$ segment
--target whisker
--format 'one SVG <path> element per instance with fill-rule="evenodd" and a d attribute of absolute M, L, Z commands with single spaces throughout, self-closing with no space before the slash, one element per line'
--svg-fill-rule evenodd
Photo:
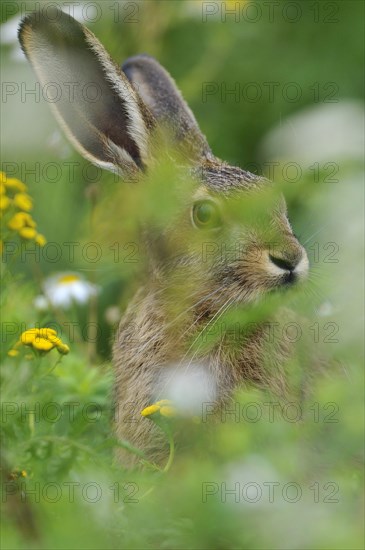
<path fill-rule="evenodd" d="M 200 332 L 185 354 L 183 358 L 180 362 L 180 365 L 184 359 L 188 356 L 189 352 L 202 335 L 213 322 L 213 320 L 215 325 L 219 320 L 225 313 L 228 310 L 235 298 L 233 297 L 228 299 L 207 324 Z M 193 354 L 189 362 L 185 367 L 185 372 L 187 372 L 194 359 L 198 353 L 203 342 L 202 340 Z"/>
<path fill-rule="evenodd" d="M 223 308 L 228 308 L 230 304 L 234 299 L 234 296 L 232 299 L 232 297 L 227 299 L 224 303 L 198 334 L 191 345 L 189 347 L 187 351 L 184 355 L 181 361 L 181 362 L 186 358 L 189 353 L 189 351 L 193 348 L 195 344 L 199 339 L 202 335 L 213 322 L 218 320 L 224 312 L 226 310 Z"/>
<path fill-rule="evenodd" d="M 302 242 L 302 246 L 305 246 L 307 244 L 317 235 L 329 226 L 331 224 L 326 224 L 320 228 L 316 231 L 303 243 Z"/>
<path fill-rule="evenodd" d="M 179 339 L 180 339 L 188 332 L 192 329 L 194 325 L 196 325 L 201 318 L 209 311 L 209 307 L 203 311 L 191 324 L 182 334 Z M 219 288 L 218 290 L 220 290 L 224 289 L 224 284 L 222 284 Z M 205 298 L 208 299 L 213 293 L 212 293 Z"/>
<path fill-rule="evenodd" d="M 188 308 L 178 314 L 177 316 L 167 323 L 163 325 L 162 329 L 148 340 L 140 347 L 140 351 L 142 351 L 149 345 L 153 342 L 159 339 L 164 333 L 165 329 L 173 325 L 179 319 L 184 315 L 214 295 L 218 292 L 222 290 L 223 285 L 217 289 L 193 304 Z M 186 330 L 179 339 L 180 340 L 187 331 Z M 194 296 L 195 292 L 190 297 Z"/>

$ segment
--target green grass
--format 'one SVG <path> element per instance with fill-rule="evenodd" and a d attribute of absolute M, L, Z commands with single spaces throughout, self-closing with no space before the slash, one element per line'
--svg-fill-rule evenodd
<path fill-rule="evenodd" d="M 116 441 L 113 430 L 115 376 L 111 363 L 111 345 L 116 324 L 105 317 L 112 305 L 124 309 L 135 289 L 145 266 L 144 254 L 137 250 L 138 263 L 125 261 L 137 234 L 136 217 L 155 216 L 162 225 L 174 214 L 173 192 L 161 194 L 175 171 L 168 165 L 159 168 L 147 200 L 137 188 L 129 189 L 110 174 L 102 174 L 95 185 L 90 182 L 86 162 L 70 150 L 49 146 L 49 136 L 57 127 L 46 102 L 21 101 L 18 95 L 2 103 L 2 170 L 16 167 L 14 175 L 26 183 L 35 202 L 32 215 L 48 241 L 62 246 L 57 260 L 31 245 L 21 248 L 19 238 L 7 238 L 17 246 L 17 254 L 9 253 L 2 266 L 1 435 L 3 506 L 2 545 L 8 549 L 135 548 L 355 549 L 363 547 L 363 379 L 362 350 L 363 329 L 362 166 L 351 160 L 330 159 L 339 165 L 338 183 L 328 183 L 305 170 L 299 184 L 283 184 L 295 232 L 306 245 L 314 273 L 310 287 L 282 298 L 304 318 L 301 361 L 291 363 L 289 382 L 294 389 L 314 373 L 309 352 L 326 359 L 326 368 L 310 383 L 310 390 L 290 407 L 262 390 L 247 387 L 237 392 L 235 413 L 211 423 L 191 418 L 171 420 L 170 428 L 177 442 L 174 459 L 165 472 L 149 465 L 131 472 L 115 461 Z M 313 86 L 319 82 L 318 104 L 326 104 L 327 82 L 336 83 L 339 108 L 342 100 L 358 100 L 362 97 L 361 48 L 363 7 L 361 2 L 336 2 L 338 23 L 325 23 L 326 9 L 321 1 L 318 23 L 308 2 L 298 2 L 304 13 L 299 23 L 288 23 L 279 13 L 271 23 L 265 10 L 259 23 L 210 21 L 202 24 L 200 15 L 188 15 L 188 2 L 140 2 L 138 24 L 113 23 L 103 3 L 105 16 L 90 27 L 117 61 L 144 51 L 156 56 L 176 79 L 217 156 L 245 167 L 254 162 L 262 170 L 261 140 L 275 124 L 315 103 Z M 74 270 L 102 288 L 97 303 L 67 310 L 37 311 L 32 304 L 48 274 Z M 55 349 L 42 357 L 7 356 L 23 330 L 36 326 L 53 326 L 71 350 L 51 372 L 59 356 Z M 9 46 L 4 45 L 1 52 L 3 80 L 35 83 L 29 65 L 14 65 L 9 58 Z M 231 88 L 237 81 L 242 88 L 249 82 L 259 83 L 264 95 L 257 103 L 220 96 L 222 82 Z M 225 322 L 254 322 L 277 306 L 275 301 L 252 312 L 242 311 Z M 296 82 L 303 93 L 296 103 L 283 99 L 282 90 L 286 82 Z M 100 245 L 103 256 L 94 263 L 84 252 L 90 241 Z M 61 168 L 61 177 L 54 183 L 41 167 L 56 162 Z M 202 102 L 202 87 L 205 82 L 216 82 L 219 91 Z M 268 102 L 264 82 L 279 82 L 277 99 Z M 98 337 L 87 343 L 86 324 L 98 322 Z M 75 181 L 71 182 L 65 162 L 75 162 Z M 335 243 L 334 263 L 328 263 L 329 243 Z M 76 242 L 74 258 L 63 243 Z M 40 175 L 28 171 L 39 163 Z"/>

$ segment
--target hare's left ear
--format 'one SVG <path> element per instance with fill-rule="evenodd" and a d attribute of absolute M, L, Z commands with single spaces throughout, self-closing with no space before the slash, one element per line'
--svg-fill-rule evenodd
<path fill-rule="evenodd" d="M 19 39 L 23 50 L 33 66 L 42 85 L 56 91 L 57 97 L 51 104 L 61 125 L 70 139 L 84 156 L 101 167 L 125 173 L 134 173 L 140 169 L 144 170 L 148 163 L 150 134 L 155 122 L 153 117 L 124 74 L 113 62 L 94 34 L 71 17 L 58 9 L 53 10 L 49 9 L 46 16 L 41 12 L 36 12 L 24 18 L 19 29 Z"/>
<path fill-rule="evenodd" d="M 171 76 L 153 57 L 146 55 L 139 55 L 127 59 L 123 65 L 122 69 L 161 127 L 169 127 L 176 145 L 181 145 L 190 156 L 198 159 L 211 156 L 211 150 L 191 110 L 185 101 Z"/>

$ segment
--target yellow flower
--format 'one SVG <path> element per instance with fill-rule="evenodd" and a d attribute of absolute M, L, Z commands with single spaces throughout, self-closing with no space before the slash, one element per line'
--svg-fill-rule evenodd
<path fill-rule="evenodd" d="M 24 193 L 16 193 L 13 200 L 16 207 L 20 208 L 20 209 L 25 211 L 29 211 L 32 209 L 33 205 L 32 199 L 28 194 Z"/>
<path fill-rule="evenodd" d="M 157 413 L 161 416 L 167 418 L 172 418 L 176 416 L 176 409 L 172 406 L 171 401 L 167 400 L 161 400 L 145 408 L 141 411 L 141 415 L 145 417 L 149 417 Z"/>
<path fill-rule="evenodd" d="M 34 239 L 36 243 L 40 246 L 44 246 L 46 244 L 46 240 L 44 236 L 40 234 L 38 234 L 35 228 L 36 224 L 30 214 L 26 212 L 18 212 L 9 220 L 8 224 L 8 228 L 17 232 L 18 232 L 19 236 L 25 239 L 30 240 Z"/>
<path fill-rule="evenodd" d="M 31 343 L 37 336 L 40 337 L 46 338 L 53 337 L 57 337 L 57 332 L 53 329 L 46 327 L 44 328 L 33 328 L 23 332 L 21 335 L 20 339 L 21 343 L 26 344 Z"/>
<path fill-rule="evenodd" d="M 46 238 L 41 234 L 37 234 L 35 237 L 35 241 L 39 246 L 43 247 L 47 242 Z"/>
<path fill-rule="evenodd" d="M 19 180 L 15 178 L 8 178 L 5 174 L 5 178 L 2 174 L 1 179 L 1 181 L 5 186 L 7 188 L 21 192 L 26 192 L 27 188 L 25 184 Z"/>
<path fill-rule="evenodd" d="M 29 344 L 26 345 L 30 345 L 35 349 L 42 352 L 47 352 L 53 349 L 54 345 L 53 343 L 48 340 L 44 338 L 39 337 L 35 337 Z"/>
<path fill-rule="evenodd" d="M 29 213 L 23 212 L 18 212 L 12 217 L 8 223 L 8 228 L 17 231 L 25 227 L 32 227 L 32 228 L 36 227 L 36 224 L 32 218 Z"/>
<path fill-rule="evenodd" d="M 141 411 L 141 415 L 145 417 L 148 416 L 150 416 L 160 410 L 160 407 L 156 405 L 152 405 L 145 408 Z"/>
<path fill-rule="evenodd" d="M 21 477 L 26 478 L 28 475 L 26 470 L 22 470 L 16 469 L 9 474 L 9 478 L 12 480 L 15 480 L 20 478 Z"/>
<path fill-rule="evenodd" d="M 65 355 L 69 353 L 70 349 L 68 345 L 62 343 L 57 346 L 57 348 L 58 352 L 63 355 Z"/>
<path fill-rule="evenodd" d="M 8 208 L 11 203 L 10 199 L 6 196 L 6 195 L 2 194 L 0 196 L 0 210 L 5 210 Z"/>
<path fill-rule="evenodd" d="M 26 227 L 22 228 L 18 231 L 19 235 L 25 239 L 32 240 L 30 239 L 35 239 L 35 238 L 37 234 L 35 229 L 31 227 Z"/>
<path fill-rule="evenodd" d="M 30 214 L 26 212 L 18 212 L 9 220 L 8 224 L 8 228 L 12 230 L 17 231 L 20 236 L 25 239 L 34 239 L 36 243 L 40 246 L 44 246 L 47 242 L 45 238 L 42 234 L 37 233 L 35 228 L 36 224 Z"/>
<path fill-rule="evenodd" d="M 67 345 L 63 343 L 61 339 L 57 336 L 57 332 L 53 329 L 47 328 L 34 328 L 23 332 L 20 337 L 19 341 L 15 345 L 13 349 L 8 352 L 8 356 L 15 357 L 18 353 L 18 347 L 21 345 L 29 346 L 37 351 L 46 353 L 56 348 L 59 353 L 63 355 L 69 353 L 70 349 Z"/>
<path fill-rule="evenodd" d="M 26 192 L 27 188 L 25 184 L 16 178 L 8 178 L 4 172 L 0 172 L 0 211 L 7 209 L 11 204 L 22 211 L 14 214 L 8 222 L 8 228 L 18 233 L 21 238 L 28 240 L 34 240 L 37 245 L 43 247 L 46 243 L 46 238 L 35 230 L 36 224 L 29 212 L 33 207 L 33 201 L 31 196 Z"/>

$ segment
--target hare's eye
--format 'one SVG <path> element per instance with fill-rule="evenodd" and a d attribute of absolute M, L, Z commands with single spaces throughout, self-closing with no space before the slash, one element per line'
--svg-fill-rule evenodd
<path fill-rule="evenodd" d="M 219 227 L 221 224 L 221 218 L 218 206 L 215 202 L 208 200 L 203 200 L 194 204 L 192 212 L 192 218 L 194 225 L 198 228 L 204 228 L 211 229 Z"/>

